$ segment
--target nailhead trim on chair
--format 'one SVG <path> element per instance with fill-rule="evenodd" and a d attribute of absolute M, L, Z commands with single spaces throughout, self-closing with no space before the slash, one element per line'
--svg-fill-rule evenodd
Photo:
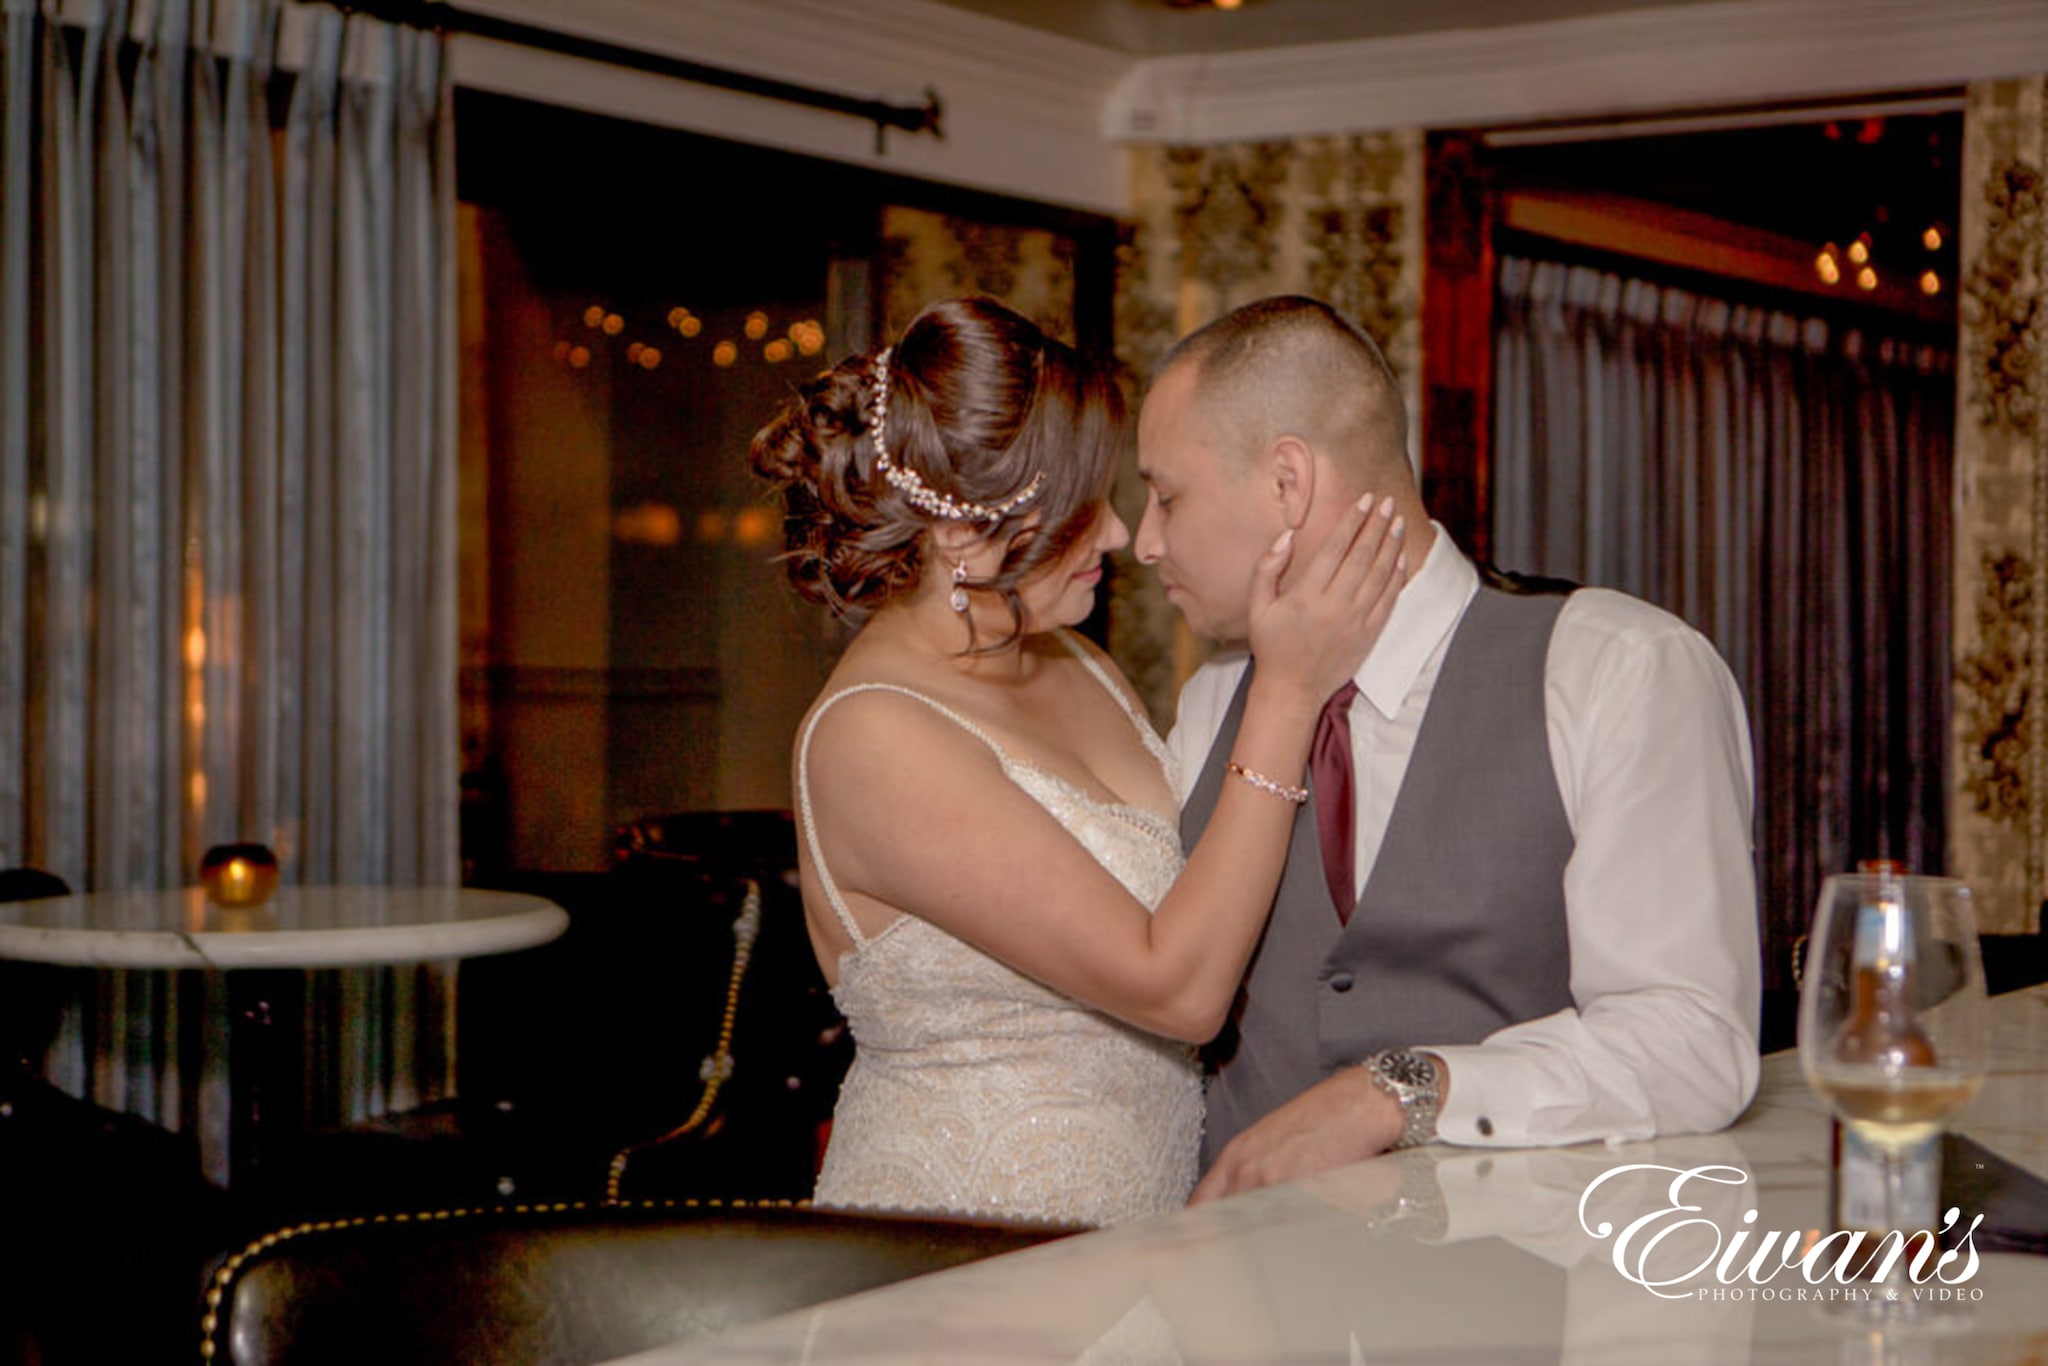
<path fill-rule="evenodd" d="M 536 1203 L 366 1215 L 332 1220 L 309 1221 L 266 1233 L 229 1258 L 216 1273 L 206 1296 L 206 1311 L 201 1321 L 202 1337 L 200 1356 L 210 1362 L 217 1354 L 218 1311 L 244 1264 L 272 1247 L 307 1235 L 379 1225 L 448 1221 L 505 1214 L 574 1213 L 597 1210 L 619 1210 L 649 1212 L 668 1210 L 795 1210 L 811 1208 L 809 1200 L 763 1199 L 685 1198 L 623 1202 L 615 1200 Z"/>
<path fill-rule="evenodd" d="M 634 1154 L 676 1140 L 697 1129 L 708 1119 L 720 1089 L 733 1070 L 734 1063 L 731 1048 L 739 996 L 760 926 L 762 907 L 761 886 L 753 879 L 744 879 L 745 891 L 742 910 L 734 923 L 735 954 L 726 992 L 719 1037 L 712 1053 L 705 1058 L 699 1072 L 705 1085 L 696 1107 L 680 1126 L 658 1137 L 630 1145 L 612 1156 L 607 1175 L 606 1202 L 617 1203 L 628 1164 Z"/>

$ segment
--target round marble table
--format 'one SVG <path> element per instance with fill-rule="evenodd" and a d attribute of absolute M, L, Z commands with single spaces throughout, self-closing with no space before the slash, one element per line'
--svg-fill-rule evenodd
<path fill-rule="evenodd" d="M 334 885 L 282 887 L 263 906 L 237 909 L 212 905 L 200 888 L 92 893 L 0 904 L 0 958 L 87 967 L 180 969 L 309 968 L 395 964 L 490 955 L 538 945 L 558 937 L 569 924 L 565 911 L 540 897 L 472 889 Z"/>
<path fill-rule="evenodd" d="M 226 1058 L 207 1046 L 201 1093 L 225 1098 L 226 1115 L 203 1099 L 198 1137 L 207 1176 L 232 1187 L 262 1175 L 279 1144 L 291 1139 L 291 1124 L 280 1124 L 305 1082 L 297 1006 L 305 969 L 377 967 L 478 957 L 538 946 L 560 936 L 568 925 L 567 912 L 538 896 L 450 887 L 283 886 L 261 907 L 223 908 L 210 902 L 201 888 L 91 893 L 0 904 L 0 958 L 86 969 L 226 971 L 224 991 L 212 996 L 226 1012 Z"/>

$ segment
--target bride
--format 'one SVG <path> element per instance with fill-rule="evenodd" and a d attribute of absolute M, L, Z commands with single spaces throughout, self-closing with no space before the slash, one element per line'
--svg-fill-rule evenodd
<path fill-rule="evenodd" d="M 754 467 L 782 488 L 790 573 L 797 592 L 863 624 L 800 727 L 794 751 L 802 886 L 812 944 L 856 1042 L 815 1193 L 817 1204 L 1102 1225 L 1180 1207 L 1195 1180 L 1203 1096 L 1191 1048 L 1220 1029 L 1264 924 L 1286 855 L 1318 710 L 1369 652 L 1403 579 L 1400 524 L 1366 498 L 1329 542 L 1294 566 L 1290 532 L 1259 563 L 1249 638 L 1257 664 L 1225 794 L 1205 835 L 1183 863 L 1167 752 L 1113 663 L 1068 628 L 1090 616 L 1106 556 L 1130 538 L 1106 499 L 1122 442 L 1122 404 L 1112 376 L 993 301 L 957 298 L 927 308 L 889 349 L 849 359 L 806 385 L 753 440 Z"/>

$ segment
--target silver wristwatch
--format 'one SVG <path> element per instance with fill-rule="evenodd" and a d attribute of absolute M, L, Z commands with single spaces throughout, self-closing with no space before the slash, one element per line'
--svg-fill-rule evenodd
<path fill-rule="evenodd" d="M 1410 1049 L 1386 1049 L 1371 1055 L 1364 1064 L 1374 1082 L 1400 1104 L 1404 1118 L 1403 1129 L 1395 1148 L 1405 1148 L 1432 1141 L 1436 1138 L 1441 1090 L 1441 1065 L 1433 1055 Z"/>

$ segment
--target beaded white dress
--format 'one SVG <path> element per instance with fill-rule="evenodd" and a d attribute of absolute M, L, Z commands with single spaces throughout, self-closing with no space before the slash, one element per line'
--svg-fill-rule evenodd
<path fill-rule="evenodd" d="M 1098 801 L 1058 776 L 1012 756 L 973 723 L 930 697 L 893 684 L 862 684 L 837 692 L 817 708 L 798 745 L 800 813 L 818 881 L 856 948 L 841 957 L 834 1000 L 849 1022 L 857 1055 L 843 1083 L 814 1199 L 818 1205 L 1104 1225 L 1182 1207 L 1196 1178 L 1203 1109 L 1199 1073 L 1191 1048 L 1122 1023 L 1032 980 L 915 916 L 904 915 L 870 938 L 861 934 L 821 858 L 808 800 L 808 747 L 818 719 L 843 698 L 869 691 L 896 692 L 928 705 L 994 749 L 1006 775 L 1043 807 L 1149 910 L 1157 906 L 1184 864 L 1177 827 L 1147 809 Z M 1119 702 L 1163 768 L 1172 762 L 1156 733 L 1078 642 L 1067 644 Z"/>

